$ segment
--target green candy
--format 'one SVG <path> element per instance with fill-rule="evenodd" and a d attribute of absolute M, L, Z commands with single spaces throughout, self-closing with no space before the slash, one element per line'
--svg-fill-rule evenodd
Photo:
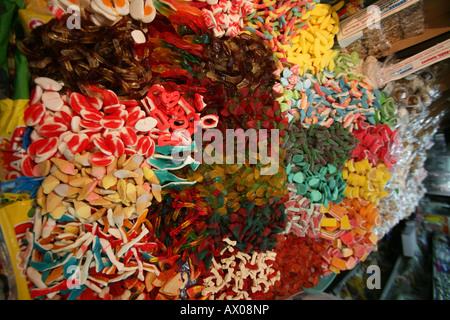
<path fill-rule="evenodd" d="M 295 155 L 294 157 L 293 155 L 292 162 L 293 162 L 298 165 L 298 164 L 302 162 L 304 158 L 303 155 Z"/>
<path fill-rule="evenodd" d="M 334 189 L 336 187 L 336 183 L 335 179 L 330 179 L 329 183 L 328 184 L 328 185 L 330 189 Z"/>
<path fill-rule="evenodd" d="M 283 94 L 284 96 L 285 101 L 290 101 L 293 97 L 294 93 L 290 90 L 285 90 Z"/>
<path fill-rule="evenodd" d="M 302 172 L 298 172 L 294 175 L 293 180 L 294 182 L 299 183 L 303 183 L 304 181 L 304 176 Z"/>
<path fill-rule="evenodd" d="M 320 179 L 316 178 L 312 178 L 308 181 L 308 185 L 313 188 L 317 187 L 319 185 L 320 181 Z"/>
<path fill-rule="evenodd" d="M 339 194 L 339 189 L 337 188 L 335 188 L 331 196 L 331 200 L 334 201 L 338 198 Z"/>
<path fill-rule="evenodd" d="M 318 191 L 316 190 L 312 190 L 310 193 L 311 201 L 315 202 L 319 202 L 322 198 L 322 194 Z"/>
<path fill-rule="evenodd" d="M 284 112 L 289 110 L 291 108 L 288 106 L 289 105 L 285 103 L 281 103 L 280 106 L 281 111 Z"/>
<path fill-rule="evenodd" d="M 305 195 L 307 193 L 308 189 L 308 188 L 305 184 L 299 183 L 300 184 L 296 184 L 297 194 L 298 195 Z"/>
<path fill-rule="evenodd" d="M 288 163 L 285 170 L 285 171 L 288 176 L 291 172 L 291 165 L 292 164 Z"/>
<path fill-rule="evenodd" d="M 334 174 L 337 170 L 337 169 L 334 165 L 330 164 L 327 165 L 328 173 L 330 174 Z"/>
<path fill-rule="evenodd" d="M 294 174 L 288 174 L 287 179 L 288 183 L 292 183 L 293 181 Z"/>

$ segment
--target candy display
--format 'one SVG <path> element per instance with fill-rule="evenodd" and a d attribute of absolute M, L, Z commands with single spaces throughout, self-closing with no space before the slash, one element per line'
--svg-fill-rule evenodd
<path fill-rule="evenodd" d="M 285 162 L 289 163 L 296 162 L 306 162 L 312 171 L 318 171 L 323 166 L 329 164 L 333 165 L 341 170 L 346 160 L 350 158 L 351 154 L 357 146 L 357 141 L 354 136 L 349 131 L 344 129 L 340 123 L 335 122 L 328 127 L 313 124 L 307 128 L 300 126 L 295 122 L 292 122 L 287 130 L 286 138 L 282 147 L 286 150 Z"/>
<path fill-rule="evenodd" d="M 448 68 L 446 62 L 444 61 L 413 74 L 406 79 L 402 79 L 389 83 L 383 90 L 387 97 L 395 101 L 395 112 L 397 116 L 396 130 L 398 131 L 392 152 L 397 161 L 390 173 L 392 176 L 385 188 L 388 195 L 380 199 L 379 212 L 383 224 L 374 228 L 380 239 L 388 233 L 390 229 L 400 221 L 410 216 L 414 212 L 419 200 L 426 194 L 426 188 L 423 182 L 427 176 L 424 164 L 427 158 L 427 152 L 433 145 L 433 138 L 436 134 L 438 125 L 445 113 L 442 104 L 432 104 L 442 98 L 438 89 L 440 75 Z M 410 95 L 415 97 L 416 93 L 420 100 L 410 106 L 405 98 Z"/>
<path fill-rule="evenodd" d="M 193 0 L 42 0 L 38 4 L 49 19 L 18 32 L 12 22 L 8 27 L 14 36 L 4 45 L 12 62 L 8 75 L 15 78 L 9 97 L 0 101 L 0 233 L 6 245 L 17 285 L 16 298 L 39 300 L 261 300 L 288 299 L 359 265 L 376 250 L 378 242 L 396 223 L 412 211 L 410 200 L 423 194 L 425 152 L 444 109 L 430 107 L 440 94 L 429 82 L 436 80 L 437 69 L 429 68 L 417 75 L 385 84 L 379 70 L 390 65 L 377 60 L 407 33 L 419 35 L 421 23 L 398 23 L 422 11 L 421 1 L 383 17 L 380 28 L 365 28 L 356 43 L 342 45 L 342 30 L 349 27 L 343 16 L 351 17 L 347 1 Z M 13 15 L 28 2 L 7 7 Z"/>
<path fill-rule="evenodd" d="M 354 161 L 352 158 L 345 163 L 345 169 L 343 169 L 343 177 L 347 185 L 344 192 L 347 199 L 352 199 L 361 197 L 374 203 L 377 203 L 378 199 L 388 195 L 384 189 L 384 186 L 391 177 L 391 175 L 387 167 L 384 163 L 380 163 L 375 166 L 372 165 L 366 157 L 360 161 Z"/>
<path fill-rule="evenodd" d="M 360 198 L 352 199 L 346 198 L 341 205 L 331 204 L 329 208 L 322 207 L 322 210 L 325 214 L 321 222 L 320 237 L 327 240 L 329 245 L 322 257 L 329 265 L 330 270 L 336 273 L 340 273 L 341 271 L 353 269 L 359 261 L 364 261 L 377 243 L 378 239 L 377 235 L 372 231 L 373 227 L 382 224 L 375 204 Z"/>
<path fill-rule="evenodd" d="M 387 124 L 380 124 L 375 126 L 362 122 L 360 122 L 357 129 L 353 133 L 356 139 L 360 141 L 357 147 L 352 152 L 353 157 L 357 162 L 367 158 L 374 167 L 380 162 L 385 164 L 392 171 L 392 165 L 395 164 L 395 158 L 392 158 L 392 152 L 391 148 L 396 144 L 395 139 L 396 139 L 397 131 L 393 132 Z"/>
<path fill-rule="evenodd" d="M 252 255 L 240 252 L 233 248 L 236 243 L 227 238 L 223 240 L 230 246 L 223 248 L 223 257 L 217 262 L 213 260 L 211 271 L 211 276 L 206 276 L 203 280 L 204 289 L 202 291 L 202 295 L 208 295 L 209 299 L 213 300 L 217 294 L 219 300 L 247 299 L 256 300 L 265 299 L 270 288 L 280 278 L 279 273 L 274 270 L 271 266 L 274 262 L 276 257 L 276 253 L 272 251 L 260 252 L 254 251 Z"/>
<path fill-rule="evenodd" d="M 340 122 L 344 128 L 348 128 L 351 132 L 356 125 L 359 118 L 375 125 L 374 117 L 376 110 L 381 109 L 381 92 L 377 89 L 373 89 L 365 77 L 360 81 L 356 79 L 350 80 L 346 77 L 337 78 L 333 72 L 325 72 L 321 73 L 322 76 L 316 79 L 310 73 L 303 76 L 299 76 L 299 67 L 294 66 L 289 69 L 287 68 L 283 69 L 280 84 L 274 88 L 283 94 L 284 106 L 282 103 L 282 110 L 289 110 L 291 117 L 299 118 L 303 125 L 317 124 L 329 126 L 334 122 Z"/>
<path fill-rule="evenodd" d="M 322 220 L 323 214 L 320 210 L 322 205 L 319 203 L 313 203 L 306 197 L 297 194 L 297 190 L 295 186 L 291 184 L 292 185 L 288 185 L 289 197 L 289 201 L 285 202 L 284 204 L 286 208 L 287 224 L 284 233 L 287 234 L 292 233 L 299 237 L 305 237 L 307 234 L 309 238 L 314 238 L 319 235 L 320 227 L 320 221 Z"/>
<path fill-rule="evenodd" d="M 280 239 L 275 250 L 277 259 L 274 264 L 275 270 L 280 270 L 280 280 L 275 283 L 274 291 L 276 295 L 283 297 L 293 295 L 301 290 L 302 287 L 310 288 L 318 284 L 319 279 L 324 273 L 322 266 L 322 262 L 321 255 L 325 252 L 325 248 L 321 239 L 305 237 L 298 237 L 292 234 L 288 234 Z"/>
<path fill-rule="evenodd" d="M 211 1 L 206 1 L 207 5 L 202 8 L 202 16 L 208 28 L 212 30 L 214 36 L 219 37 L 225 36 L 228 37 L 235 37 L 243 30 L 244 24 L 244 19 L 249 15 L 253 14 L 255 10 L 252 2 L 247 0 L 221 1 L 213 0 Z"/>

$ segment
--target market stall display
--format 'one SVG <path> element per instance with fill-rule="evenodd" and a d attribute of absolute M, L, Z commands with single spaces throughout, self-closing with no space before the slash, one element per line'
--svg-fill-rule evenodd
<path fill-rule="evenodd" d="M 28 1 L 8 0 L 6 13 L 10 18 L 25 14 L 50 17 L 41 23 L 27 26 L 25 34 L 16 30 L 14 42 L 7 45 L 16 48 L 12 70 L 2 61 L 2 67 L 16 77 L 9 89 L 13 94 L 0 102 L 0 145 L 2 206 L 0 220 L 6 251 L 15 260 L 10 280 L 17 282 L 17 299 L 79 299 L 168 300 L 183 299 L 284 299 L 317 286 L 320 281 L 356 267 L 368 257 L 388 230 L 411 212 L 399 198 L 421 195 L 405 191 L 411 183 L 418 189 L 422 189 L 423 163 L 417 151 L 426 145 L 443 111 L 442 107 L 427 109 L 440 95 L 421 83 L 437 70 L 424 70 L 408 83 L 401 79 L 383 86 L 374 78 L 385 43 L 403 38 L 413 26 L 398 27 L 398 17 L 422 13 L 421 1 L 382 20 L 383 39 L 366 29 L 359 48 L 341 45 L 343 0 L 327 4 L 319 1 L 221 0 Z"/>

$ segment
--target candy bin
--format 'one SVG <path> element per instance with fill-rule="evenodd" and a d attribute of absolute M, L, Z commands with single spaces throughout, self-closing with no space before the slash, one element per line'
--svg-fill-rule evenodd
<path fill-rule="evenodd" d="M 89 0 L 81 1 L 49 0 L 36 1 L 8 0 L 0 15 L 8 25 L 0 30 L 2 48 L 0 80 L 7 82 L 0 101 L 0 214 L 2 261 L 8 261 L 8 267 L 1 266 L 16 289 L 7 297 L 24 300 L 287 300 L 305 292 L 321 294 L 337 275 L 352 270 L 377 249 L 378 229 L 384 227 L 382 204 L 391 198 L 390 182 L 400 162 L 397 105 L 402 88 L 396 87 L 394 98 L 383 92 L 364 71 L 364 55 L 341 48 L 335 40 L 340 31 L 343 1 L 197 0 Z"/>

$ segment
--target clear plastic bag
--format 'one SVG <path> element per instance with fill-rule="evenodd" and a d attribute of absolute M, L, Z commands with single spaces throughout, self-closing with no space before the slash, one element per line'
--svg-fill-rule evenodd
<path fill-rule="evenodd" d="M 407 1 L 393 0 L 381 0 L 374 3 L 370 1 L 364 3 L 361 10 L 348 10 L 356 5 L 351 0 L 341 11 L 340 18 L 345 17 L 343 10 L 350 11 L 358 11 L 351 15 L 341 21 L 341 29 L 337 36 L 340 46 L 346 48 L 352 52 L 357 52 L 362 59 L 371 56 L 377 58 L 381 58 L 389 55 L 394 44 L 403 39 L 422 34 L 425 30 L 425 15 L 423 7 L 423 1 L 411 0 Z"/>
<path fill-rule="evenodd" d="M 383 223 L 374 230 L 380 238 L 387 234 L 395 225 L 412 214 L 427 191 L 427 185 L 424 181 L 431 175 L 425 168 L 425 163 L 428 155 L 428 151 L 433 145 L 433 139 L 445 114 L 445 104 L 433 104 L 442 94 L 439 89 L 441 75 L 445 73 L 448 66 L 447 62 L 443 61 L 402 79 L 390 83 L 384 87 L 383 92 L 386 96 L 394 99 L 397 112 L 397 123 L 393 129 L 398 131 L 397 144 L 392 148 L 397 161 L 391 173 L 392 177 L 385 188 L 389 195 L 381 199 L 378 204 L 379 213 Z M 415 97 L 418 100 L 411 104 L 411 97 Z"/>

